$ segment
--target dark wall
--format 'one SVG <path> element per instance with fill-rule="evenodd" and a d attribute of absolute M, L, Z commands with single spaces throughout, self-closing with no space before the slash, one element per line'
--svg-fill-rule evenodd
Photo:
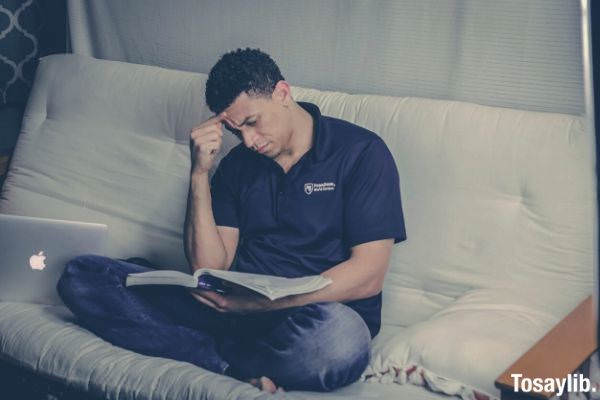
<path fill-rule="evenodd" d="M 2 92 L 1 104 L 10 103 L 25 103 L 32 83 L 38 58 L 50 54 L 66 51 L 66 0 L 0 0 L 0 88 Z"/>
<path fill-rule="evenodd" d="M 39 58 L 54 53 L 64 53 L 67 48 L 67 25 L 66 0 L 0 0 L 0 155 L 10 153 L 18 133 L 20 122 L 20 116 L 27 100 L 34 77 Z"/>

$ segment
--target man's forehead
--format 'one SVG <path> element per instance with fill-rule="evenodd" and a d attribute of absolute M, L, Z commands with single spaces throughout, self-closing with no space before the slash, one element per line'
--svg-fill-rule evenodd
<path fill-rule="evenodd" d="M 262 101 L 263 99 L 247 95 L 246 93 L 241 93 L 236 99 L 229 107 L 224 110 L 226 113 L 229 119 L 237 125 L 241 124 L 245 119 L 255 114 L 260 111 L 261 107 L 263 107 Z"/>

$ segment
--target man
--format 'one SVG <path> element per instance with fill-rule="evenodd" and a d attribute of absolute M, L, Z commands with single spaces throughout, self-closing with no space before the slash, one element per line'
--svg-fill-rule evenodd
<path fill-rule="evenodd" d="M 80 257 L 69 263 L 59 284 L 59 293 L 85 326 L 113 343 L 146 354 L 192 362 L 207 369 L 244 380 L 273 393 L 278 385 L 286 389 L 329 391 L 356 381 L 368 363 L 370 340 L 380 329 L 381 291 L 393 243 L 405 239 L 397 169 L 385 144 L 376 134 L 342 120 L 323 116 L 316 105 L 294 101 L 288 84 L 271 58 L 258 50 L 242 49 L 225 54 L 210 71 L 206 87 L 206 101 L 214 116 L 192 130 L 190 140 L 192 163 L 184 245 L 191 268 L 208 267 L 290 277 L 319 274 L 332 278 L 330 286 L 311 293 L 289 296 L 273 301 L 249 291 L 237 289 L 224 296 L 211 291 L 191 291 L 170 287 L 121 287 L 126 273 L 147 270 L 134 264 L 98 257 Z M 211 181 L 208 176 L 221 145 L 224 127 L 243 140 L 220 163 Z"/>

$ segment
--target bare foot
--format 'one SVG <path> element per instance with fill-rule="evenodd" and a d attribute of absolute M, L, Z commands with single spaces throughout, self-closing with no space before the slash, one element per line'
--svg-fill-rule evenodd
<path fill-rule="evenodd" d="M 269 393 L 275 393 L 278 389 L 274 382 L 269 378 L 264 376 L 260 377 L 262 378 L 254 378 L 249 380 L 248 382 L 252 385 L 258 388 L 263 391 L 265 391 Z M 283 391 L 283 388 L 278 388 L 282 391 Z"/>

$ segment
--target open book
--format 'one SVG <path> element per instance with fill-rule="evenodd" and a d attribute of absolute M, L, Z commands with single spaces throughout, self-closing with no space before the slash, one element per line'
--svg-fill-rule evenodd
<path fill-rule="evenodd" d="M 313 292 L 327 286 L 333 282 L 329 278 L 319 275 L 308 276 L 296 278 L 289 278 L 224 270 L 202 268 L 195 271 L 193 275 L 171 270 L 160 270 L 128 274 L 126 281 L 126 286 L 145 285 L 175 285 L 193 288 L 212 290 L 223 293 L 227 290 L 214 290 L 226 287 L 220 284 L 219 280 L 230 282 L 247 288 L 263 295 L 272 300 L 291 295 Z"/>

